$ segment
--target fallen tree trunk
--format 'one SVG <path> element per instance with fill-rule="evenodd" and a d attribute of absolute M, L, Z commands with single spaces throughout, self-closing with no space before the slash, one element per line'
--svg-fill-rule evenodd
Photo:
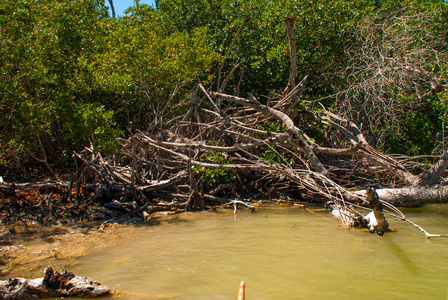
<path fill-rule="evenodd" d="M 380 199 L 396 206 L 400 206 L 417 207 L 427 204 L 448 203 L 448 186 L 435 185 L 437 186 L 411 186 L 400 188 L 385 188 L 376 190 Z M 358 190 L 355 194 L 360 196 L 365 194 L 366 190 Z M 347 199 L 350 200 L 354 200 L 358 197 L 352 197 L 348 196 Z"/>

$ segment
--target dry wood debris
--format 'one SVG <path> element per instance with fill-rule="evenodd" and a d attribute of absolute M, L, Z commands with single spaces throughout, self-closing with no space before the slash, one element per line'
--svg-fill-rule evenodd
<path fill-rule="evenodd" d="M 247 99 L 225 93 L 226 84 L 233 71 L 222 79 L 220 66 L 217 88 L 207 87 L 199 83 L 191 90 L 188 113 L 164 124 L 136 132 L 128 138 L 121 140 L 121 148 L 114 155 L 104 156 L 91 146 L 76 155 L 79 166 L 70 183 L 42 184 L 39 189 L 53 190 L 43 201 L 26 205 L 40 208 L 44 219 L 51 223 L 61 218 L 98 219 L 114 221 L 135 217 L 150 220 L 152 213 L 159 211 L 201 210 L 218 206 L 243 206 L 253 209 L 250 200 L 273 198 L 291 202 L 331 203 L 348 215 L 365 206 L 367 187 L 378 187 L 377 192 L 390 216 L 403 220 L 407 219 L 394 205 L 418 206 L 427 203 L 448 203 L 448 191 L 443 175 L 448 163 L 448 151 L 432 166 L 424 165 L 410 158 L 387 155 L 372 147 L 358 125 L 328 110 L 322 105 L 317 106 L 299 99 L 307 84 L 307 76 L 295 85 L 295 41 L 290 37 L 291 59 L 291 74 L 286 88 L 281 94 L 273 92 L 262 101 L 251 94 Z M 10 196 L 9 208 L 13 210 L 18 201 L 24 201 L 16 192 L 28 186 L 0 183 L 0 192 Z M 319 127 L 325 133 L 318 142 L 308 136 L 307 131 Z M 293 36 L 293 20 L 287 18 L 288 36 Z M 425 170 L 418 175 L 412 170 L 416 166 Z M 60 195 L 56 204 L 52 193 Z M 62 207 L 60 201 L 69 204 Z M 424 231 L 427 236 L 434 236 Z"/>
<path fill-rule="evenodd" d="M 76 276 L 72 273 L 63 270 L 60 272 L 54 272 L 52 268 L 50 267 L 45 269 L 43 278 L 40 278 L 31 280 L 23 278 L 15 278 L 3 281 L 0 281 L 0 299 L 10 300 L 15 299 L 33 299 L 55 297 L 96 297 L 108 295 L 112 292 L 107 286 L 102 285 L 90 278 Z"/>

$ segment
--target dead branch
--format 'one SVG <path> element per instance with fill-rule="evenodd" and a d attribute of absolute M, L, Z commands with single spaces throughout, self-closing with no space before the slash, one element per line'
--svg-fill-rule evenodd
<path fill-rule="evenodd" d="M 316 157 L 308 143 L 304 140 L 302 131 L 296 127 L 290 117 L 286 114 L 282 112 L 272 108 L 268 107 L 257 102 L 234 96 L 213 92 L 209 92 L 210 96 L 214 98 L 231 101 L 240 104 L 252 107 L 258 111 L 266 113 L 271 115 L 279 119 L 284 123 L 288 130 L 289 140 L 291 142 L 295 145 L 299 147 L 303 148 L 306 155 L 310 162 L 311 167 L 318 172 L 326 176 L 329 175 L 325 168 Z"/>

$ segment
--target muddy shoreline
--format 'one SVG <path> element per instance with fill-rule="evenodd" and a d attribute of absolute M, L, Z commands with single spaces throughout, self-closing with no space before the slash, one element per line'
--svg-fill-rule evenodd
<path fill-rule="evenodd" d="M 79 263 L 77 259 L 91 254 L 103 248 L 117 246 L 137 237 L 139 233 L 139 229 L 143 230 L 148 226 L 163 226 L 172 222 L 188 221 L 207 216 L 214 215 L 233 214 L 232 210 L 223 209 L 212 211 L 175 213 L 167 212 L 158 212 L 153 215 L 151 222 L 142 222 L 138 219 L 131 219 L 124 223 L 83 222 L 67 225 L 44 226 L 38 225 L 26 225 L 20 224 L 0 225 L 0 280 L 16 277 L 36 278 L 42 276 L 44 268 L 50 266 L 57 271 L 64 268 L 70 271 L 70 267 Z M 126 230 L 130 226 L 134 226 L 133 234 Z"/>
<path fill-rule="evenodd" d="M 116 238 L 111 239 L 111 237 L 119 233 L 119 226 L 115 225 L 103 227 L 99 224 L 89 223 L 91 224 L 78 224 L 71 226 L 57 226 L 49 227 L 34 225 L 29 226 L 17 225 L 8 226 L 8 231 L 3 231 L 0 245 L 0 279 L 6 279 L 12 277 L 19 277 L 34 278 L 41 277 L 44 267 L 51 266 L 55 269 L 68 268 L 76 263 L 76 258 L 91 253 L 97 249 L 110 246 L 116 243 Z M 10 233 L 12 227 L 15 232 Z"/>

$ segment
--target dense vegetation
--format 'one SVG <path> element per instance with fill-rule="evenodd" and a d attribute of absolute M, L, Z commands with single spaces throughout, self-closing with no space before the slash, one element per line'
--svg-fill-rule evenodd
<path fill-rule="evenodd" d="M 216 69 L 222 65 L 222 74 L 227 74 L 236 64 L 241 63 L 226 87 L 226 92 L 246 97 L 250 92 L 265 102 L 270 91 L 282 93 L 289 74 L 290 59 L 285 24 L 286 16 L 294 16 L 297 51 L 297 79 L 310 74 L 310 81 L 301 101 L 320 102 L 362 125 L 383 150 L 408 154 L 428 154 L 445 149 L 447 105 L 447 91 L 444 87 L 448 79 L 447 57 L 448 53 L 448 4 L 444 1 L 402 1 L 342 0 L 331 3 L 327 1 L 157 0 L 155 9 L 136 1 L 123 17 L 111 18 L 103 0 L 3 0 L 0 7 L 0 166 L 26 166 L 38 162 L 56 168 L 72 164 L 72 152 L 90 144 L 104 152 L 113 152 L 117 146 L 115 140 L 139 129 L 145 130 L 151 126 L 163 127 L 168 121 L 187 112 L 189 93 L 197 81 L 216 87 L 218 81 Z M 249 19 L 231 52 L 226 52 L 246 15 Z M 325 128 L 309 128 L 309 134 L 317 140 Z"/>

